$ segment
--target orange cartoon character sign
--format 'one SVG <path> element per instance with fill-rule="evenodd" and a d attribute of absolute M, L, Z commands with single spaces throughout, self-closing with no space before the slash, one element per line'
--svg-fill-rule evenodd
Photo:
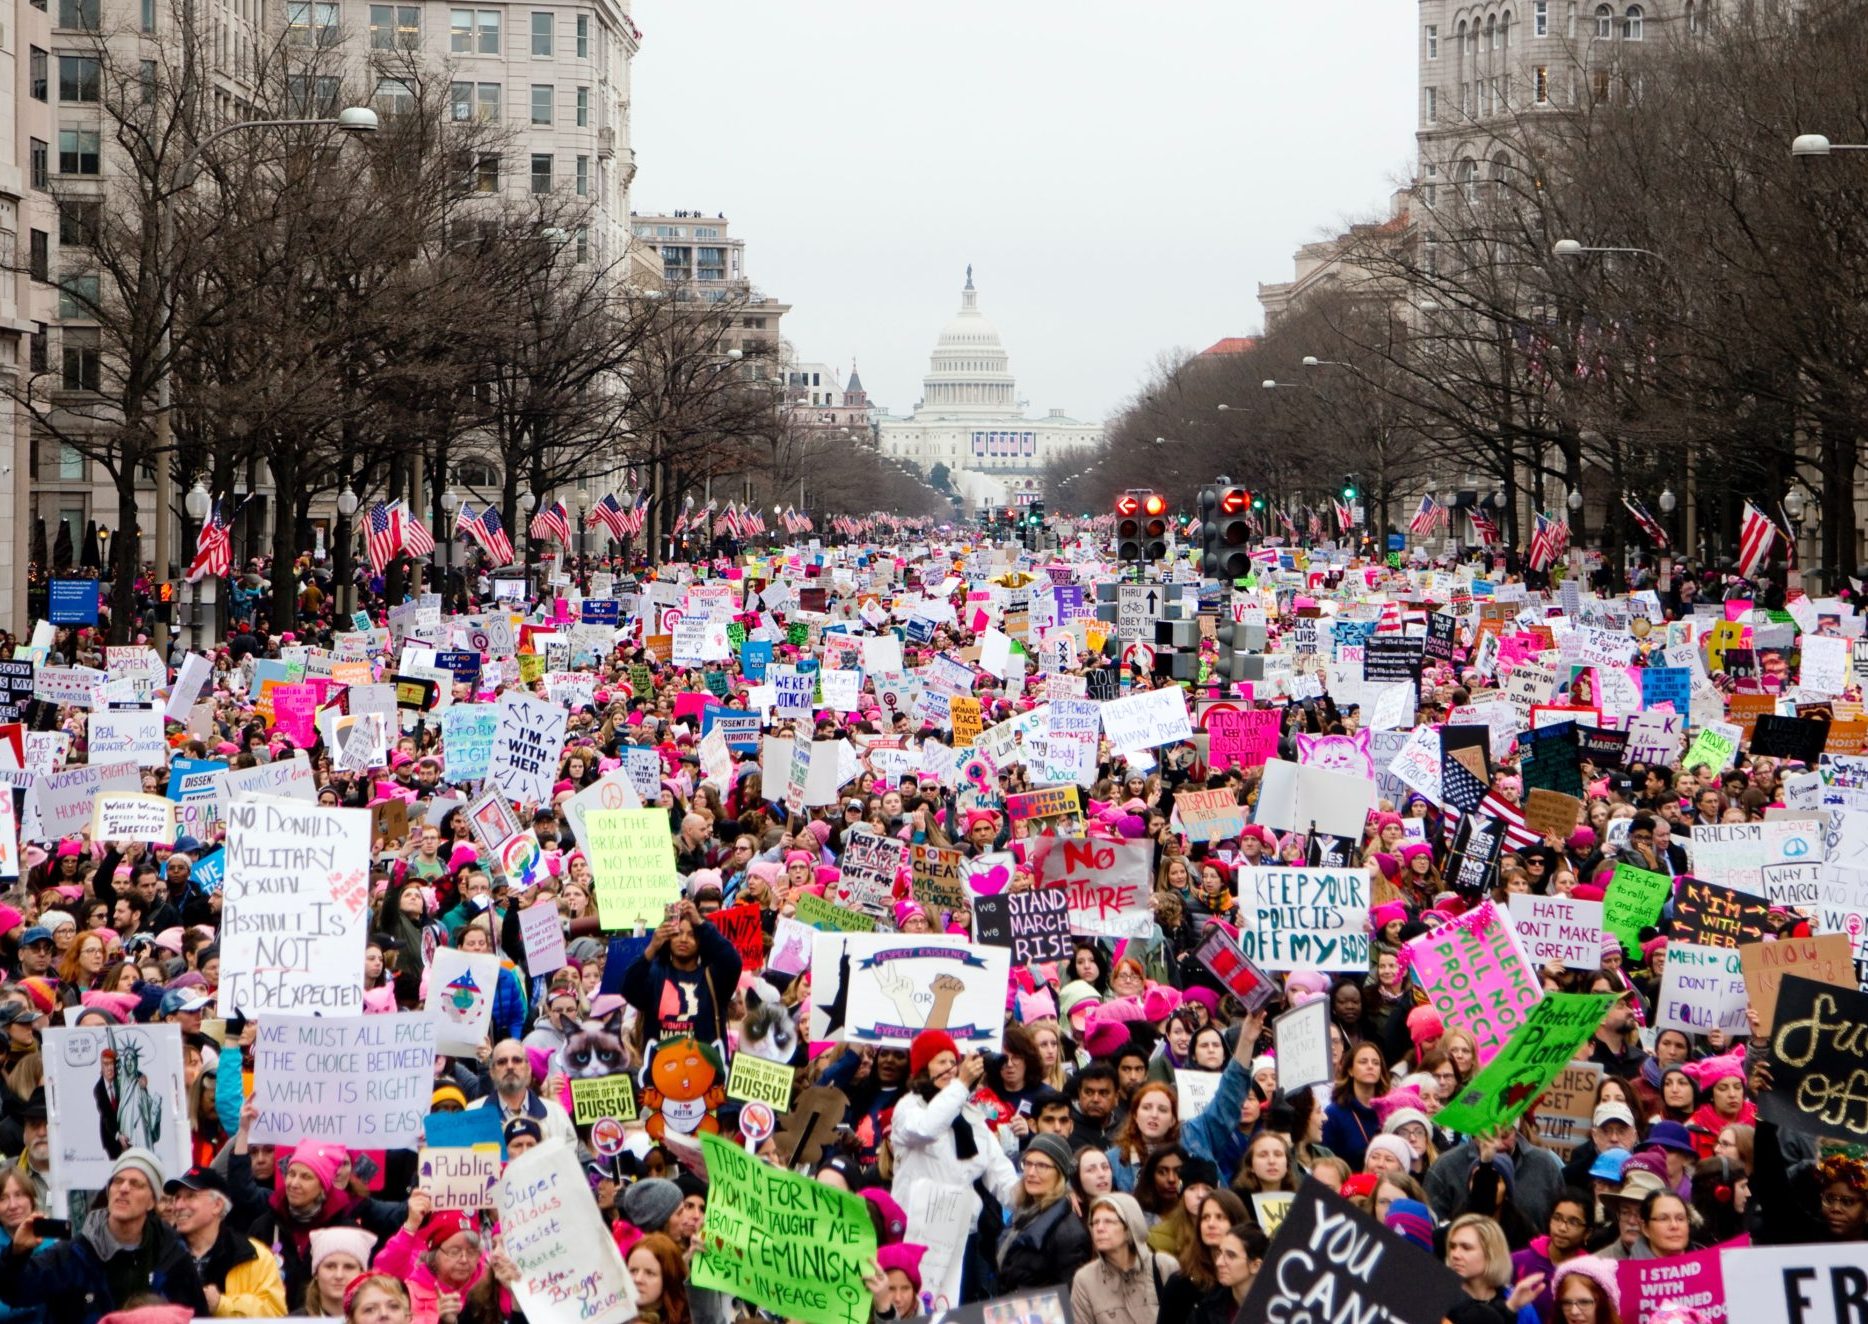
<path fill-rule="evenodd" d="M 686 1135 L 720 1132 L 714 1112 L 725 1099 L 725 1067 L 718 1047 L 700 1042 L 690 1035 L 660 1040 L 651 1046 L 641 1074 L 642 1102 L 646 1114 L 645 1129 L 657 1142 L 670 1132 Z"/>

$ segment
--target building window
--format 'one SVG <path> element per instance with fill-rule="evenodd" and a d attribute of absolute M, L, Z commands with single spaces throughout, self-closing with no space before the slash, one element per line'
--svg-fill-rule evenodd
<path fill-rule="evenodd" d="M 141 30 L 145 33 L 153 33 L 156 29 L 156 0 L 141 0 L 140 8 Z"/>
<path fill-rule="evenodd" d="M 553 155 L 534 153 L 530 157 L 531 181 L 531 192 L 536 195 L 552 192 Z"/>
<path fill-rule="evenodd" d="M 1539 65 L 1534 68 L 1534 100 L 1537 105 L 1550 105 L 1549 65 Z"/>
<path fill-rule="evenodd" d="M 534 11 L 531 15 L 531 53 L 536 58 L 550 58 L 554 53 L 555 17 L 553 13 Z"/>
<path fill-rule="evenodd" d="M 293 114 L 305 116 L 331 116 L 337 113 L 340 93 L 340 80 L 334 76 L 321 76 L 289 75 L 287 81 L 288 106 Z"/>
<path fill-rule="evenodd" d="M 98 31 L 100 26 L 100 0 L 59 0 L 56 26 L 61 29 L 89 31 Z"/>
<path fill-rule="evenodd" d="M 1488 52 L 1496 52 L 1498 48 L 1497 18 L 1493 16 L 1488 19 L 1486 27 L 1486 48 Z"/>
<path fill-rule="evenodd" d="M 536 126 L 550 126 L 553 122 L 553 113 L 554 89 L 553 85 L 531 85 L 531 123 Z"/>
<path fill-rule="evenodd" d="M 483 193 L 495 193 L 499 190 L 500 158 L 497 154 L 481 154 L 476 159 L 474 173 L 474 190 Z"/>
<path fill-rule="evenodd" d="M 1472 158 L 1464 158 L 1459 165 L 1459 182 L 1463 195 L 1468 203 L 1476 203 L 1479 199 L 1480 184 L 1476 163 Z"/>
<path fill-rule="evenodd" d="M 415 112 L 418 102 L 415 90 L 407 81 L 399 78 L 381 78 L 377 83 L 372 103 L 380 113 L 393 116 L 409 115 Z"/>
<path fill-rule="evenodd" d="M 1436 123 L 1438 118 L 1437 109 L 1437 88 L 1429 87 L 1424 90 L 1424 118 L 1427 123 Z"/>
<path fill-rule="evenodd" d="M 93 129 L 74 129 L 60 129 L 59 140 L 59 174 L 66 175 L 95 176 L 100 174 L 100 131 Z"/>
<path fill-rule="evenodd" d="M 1424 165 L 1424 182 L 1422 191 L 1426 207 L 1430 209 L 1434 208 L 1437 202 L 1437 187 L 1438 167 L 1430 162 Z"/>
<path fill-rule="evenodd" d="M 1511 16 L 1507 11 L 1501 18 L 1499 25 L 1499 35 L 1500 47 L 1504 52 L 1509 52 L 1511 48 Z"/>
<path fill-rule="evenodd" d="M 287 33 L 288 42 L 293 45 L 325 47 L 335 46 L 339 39 L 339 5 L 321 0 L 291 0 L 287 5 L 288 28 Z"/>
<path fill-rule="evenodd" d="M 1624 18 L 1623 35 L 1626 40 L 1636 42 L 1644 40 L 1644 11 L 1640 5 L 1632 5 L 1626 10 Z"/>
<path fill-rule="evenodd" d="M 36 374 L 49 372 L 49 359 L 48 336 L 43 323 L 39 323 L 36 330 L 29 334 L 29 370 Z"/>
<path fill-rule="evenodd" d="M 33 99 L 43 102 L 48 101 L 48 54 L 45 50 L 30 46 L 29 62 L 30 93 Z"/>
<path fill-rule="evenodd" d="M 580 85 L 576 90 L 576 127 L 587 127 L 589 118 L 589 87 Z"/>
<path fill-rule="evenodd" d="M 587 263 L 589 259 L 589 250 L 588 229 L 584 226 L 577 226 L 574 232 L 574 262 L 581 265 Z"/>
<path fill-rule="evenodd" d="M 1605 104 L 1609 101 L 1611 76 L 1608 70 L 1604 69 L 1591 70 L 1591 88 L 1593 103 L 1598 104 Z"/>
<path fill-rule="evenodd" d="M 450 14 L 450 52 L 464 54 L 500 54 L 501 11 L 491 10 L 451 9 Z"/>
<path fill-rule="evenodd" d="M 589 16 L 581 14 L 576 17 L 576 54 L 579 59 L 589 59 Z"/>
<path fill-rule="evenodd" d="M 59 241 L 61 246 L 82 247 L 95 246 L 101 218 L 101 203 L 89 200 L 62 199 L 59 203 Z"/>
<path fill-rule="evenodd" d="M 58 348 L 60 352 L 60 385 L 67 390 L 100 390 L 103 373 L 103 356 L 97 344 L 97 327 L 65 327 L 58 334 Z M 58 476 L 69 482 L 81 482 L 84 477 L 84 456 L 67 443 L 58 448 Z"/>
<path fill-rule="evenodd" d="M 49 232 L 33 228 L 29 233 L 29 273 L 32 279 L 44 283 L 49 283 Z"/>
<path fill-rule="evenodd" d="M 1607 4 L 1599 4 L 1595 11 L 1595 21 L 1594 32 L 1597 39 L 1613 39 L 1614 17 L 1611 7 Z"/>
<path fill-rule="evenodd" d="M 46 141 L 33 138 L 29 140 L 29 153 L 31 186 L 44 191 L 49 187 L 49 145 Z"/>
<path fill-rule="evenodd" d="M 1534 0 L 1533 11 L 1534 36 L 1539 37 L 1549 36 L 1549 0 Z"/>
<path fill-rule="evenodd" d="M 93 57 L 61 55 L 59 59 L 60 101 L 72 103 L 96 103 L 99 99 L 100 61 Z"/>
<path fill-rule="evenodd" d="M 477 118 L 483 121 L 495 121 L 501 118 L 501 85 L 496 83 L 476 84 L 475 99 Z"/>
<path fill-rule="evenodd" d="M 369 9 L 370 47 L 375 50 L 416 49 L 420 46 L 420 7 L 407 5 L 371 5 Z"/>
<path fill-rule="evenodd" d="M 1437 25 L 1426 25 L 1426 59 L 1433 60 L 1439 58 L 1439 34 Z"/>
<path fill-rule="evenodd" d="M 139 85 L 141 102 L 145 105 L 153 105 L 156 99 L 157 81 L 157 68 L 156 61 L 152 59 L 139 60 Z"/>
<path fill-rule="evenodd" d="M 60 442 L 59 447 L 59 469 L 58 478 L 62 481 L 82 481 L 86 478 L 84 454 L 68 442 Z M 76 329 L 76 338 L 80 343 L 88 336 L 92 341 L 91 349 L 94 357 L 95 345 L 95 332 L 90 329 Z M 88 386 L 78 386 L 67 380 L 67 389 L 98 389 L 94 378 Z M 68 332 L 65 339 L 66 346 L 71 346 L 73 339 L 72 333 Z"/>
<path fill-rule="evenodd" d="M 95 319 L 99 296 L 99 277 L 94 273 L 63 274 L 58 283 L 59 292 L 58 315 L 62 318 Z"/>
<path fill-rule="evenodd" d="M 577 196 L 586 198 L 589 194 L 589 166 L 590 158 L 586 155 L 578 155 L 576 159 L 575 190 Z"/>

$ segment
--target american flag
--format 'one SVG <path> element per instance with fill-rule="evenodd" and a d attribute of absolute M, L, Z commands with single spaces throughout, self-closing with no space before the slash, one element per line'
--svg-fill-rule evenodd
<path fill-rule="evenodd" d="M 473 513 L 470 504 L 463 502 L 456 520 L 456 532 L 465 530 L 498 566 L 510 564 L 516 559 L 513 548 L 496 511 L 489 506 L 477 514 Z"/>
<path fill-rule="evenodd" d="M 628 513 L 613 494 L 606 494 L 593 507 L 587 518 L 590 523 L 601 523 L 616 540 L 624 540 L 628 535 Z"/>
<path fill-rule="evenodd" d="M 1501 534 L 1497 523 L 1490 515 L 1475 508 L 1468 515 L 1470 522 L 1485 546 L 1489 547 L 1498 544 L 1501 540 Z"/>
<path fill-rule="evenodd" d="M 1778 527 L 1751 502 L 1746 502 L 1740 531 L 1737 568 L 1740 575 L 1746 578 L 1753 578 L 1765 567 L 1779 535 Z"/>
<path fill-rule="evenodd" d="M 231 572 L 231 548 L 230 525 L 224 521 L 217 501 L 210 515 L 199 533 L 196 553 L 188 568 L 186 582 L 195 583 L 205 576 L 223 577 Z"/>
<path fill-rule="evenodd" d="M 372 504 L 368 513 L 366 537 L 367 554 L 374 573 L 381 574 L 386 566 L 402 549 L 402 523 L 399 503 L 386 504 L 380 501 Z"/>
<path fill-rule="evenodd" d="M 1501 823 L 1507 847 L 1514 850 L 1524 850 L 1539 843 L 1542 839 L 1527 823 L 1521 810 L 1512 805 L 1495 791 L 1488 790 L 1476 811 L 1479 815 L 1492 818 Z M 1445 830 L 1449 833 L 1456 828 L 1461 816 L 1456 808 L 1446 805 L 1443 809 Z"/>
<path fill-rule="evenodd" d="M 567 509 L 561 500 L 554 499 L 535 514 L 529 526 L 530 537 L 542 540 L 554 539 L 566 547 L 570 546 L 571 534 Z"/>
<path fill-rule="evenodd" d="M 1550 517 L 1541 511 L 1536 514 L 1536 525 L 1530 544 L 1528 558 L 1529 567 L 1536 571 L 1547 570 L 1556 561 L 1558 554 L 1557 532 Z"/>
<path fill-rule="evenodd" d="M 1667 549 L 1670 545 L 1670 541 L 1665 530 L 1647 509 L 1643 502 L 1624 494 L 1622 503 L 1653 544 L 1660 549 Z"/>
<path fill-rule="evenodd" d="M 1430 494 L 1422 496 L 1420 505 L 1409 524 L 1409 532 L 1416 536 L 1428 536 L 1438 527 L 1445 512 Z"/>
<path fill-rule="evenodd" d="M 403 549 L 412 556 L 427 556 L 435 550 L 435 540 L 423 521 L 398 500 L 397 505 L 401 508 Z"/>
<path fill-rule="evenodd" d="M 637 496 L 628 514 L 628 528 L 632 534 L 641 532 L 645 525 L 646 513 L 652 500 L 649 493 L 645 488 Z"/>
<path fill-rule="evenodd" d="M 1337 499 L 1334 503 L 1335 515 L 1341 532 L 1349 532 L 1354 522 L 1352 508 L 1345 502 Z"/>

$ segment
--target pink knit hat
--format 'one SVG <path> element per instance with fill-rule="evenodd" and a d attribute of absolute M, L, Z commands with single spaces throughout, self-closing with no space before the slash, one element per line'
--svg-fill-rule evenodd
<path fill-rule="evenodd" d="M 1582 1275 L 1591 1281 L 1602 1293 L 1619 1317 L 1621 1302 L 1617 1265 L 1594 1255 L 1583 1255 L 1567 1260 L 1557 1267 L 1551 1286 L 1553 1297 L 1560 1293 L 1564 1280 L 1571 1275 Z"/>
<path fill-rule="evenodd" d="M 323 1189 L 328 1193 L 333 1189 L 338 1171 L 349 1159 L 348 1151 L 344 1146 L 331 1142 L 308 1140 L 301 1143 L 292 1153 L 289 1162 L 304 1165 L 314 1174 Z"/>

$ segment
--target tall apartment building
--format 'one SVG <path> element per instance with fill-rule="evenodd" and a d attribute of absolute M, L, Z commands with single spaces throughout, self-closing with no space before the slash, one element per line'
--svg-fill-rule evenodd
<path fill-rule="evenodd" d="M 747 376 L 779 377 L 785 354 L 780 322 L 792 307 L 758 289 L 749 278 L 743 238 L 731 235 L 730 222 L 724 215 L 679 209 L 663 213 L 630 214 L 633 236 L 659 274 L 662 289 L 672 297 L 713 302 L 740 300 L 736 326 L 727 328 L 722 341 L 723 349 L 740 351 L 748 356 Z"/>
<path fill-rule="evenodd" d="M 509 135 L 507 152 L 475 161 L 476 188 L 521 197 L 552 192 L 587 203 L 591 218 L 575 241 L 591 262 L 638 261 L 625 280 L 652 282 L 626 220 L 636 166 L 630 140 L 631 66 L 641 41 L 624 0 L 382 3 L 365 0 L 214 0 L 204 8 L 180 0 L 11 0 L 0 13 L 0 93 L 11 116 L 11 131 L 0 136 L 0 240 L 7 262 L 0 276 L 0 376 L 36 372 L 46 388 L 82 394 L 98 383 L 97 334 L 71 299 L 61 299 L 59 283 L 86 279 L 81 225 L 55 207 L 51 189 L 109 188 L 116 145 L 100 105 L 98 42 L 122 68 L 180 67 L 181 14 L 194 15 L 194 63 L 210 72 L 212 120 L 230 121 L 252 113 L 255 72 L 272 52 L 319 66 L 313 76 L 292 78 L 293 113 L 334 114 L 340 100 L 367 100 L 383 115 L 408 111 L 416 100 L 405 73 L 448 78 L 447 116 L 498 121 Z M 44 519 L 49 544 L 64 518 L 78 537 L 91 518 L 115 533 L 127 522 L 102 468 L 47 436 L 34 438 L 27 411 L 9 399 L 0 402 L 0 515 L 10 515 L 0 541 L 0 628 L 25 626 L 25 567 L 32 520 Z M 143 557 L 154 556 L 153 487 L 138 496 Z M 235 532 L 264 547 L 268 530 L 241 526 Z M 172 536 L 171 557 L 184 564 L 192 552 Z"/>

